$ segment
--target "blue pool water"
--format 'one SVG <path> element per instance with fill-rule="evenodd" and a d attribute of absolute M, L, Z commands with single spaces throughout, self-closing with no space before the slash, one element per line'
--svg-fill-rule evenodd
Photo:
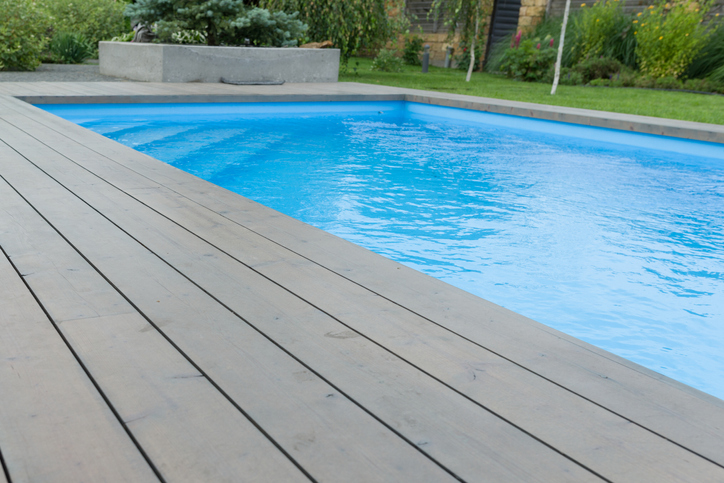
<path fill-rule="evenodd" d="M 47 110 L 189 172 L 492 301 L 714 395 L 724 397 L 724 146 L 401 102 L 378 103 L 40 106 Z"/>

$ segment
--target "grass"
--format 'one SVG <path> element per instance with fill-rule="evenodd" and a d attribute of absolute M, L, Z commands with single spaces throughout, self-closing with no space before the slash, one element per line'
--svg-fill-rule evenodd
<path fill-rule="evenodd" d="M 465 83 L 465 72 L 459 70 L 430 67 L 429 73 L 422 75 L 420 67 L 404 65 L 402 73 L 377 72 L 371 70 L 372 59 L 364 58 L 351 58 L 347 73 L 340 74 L 340 82 L 356 82 L 426 90 L 475 96 L 623 113 L 724 125 L 724 96 L 647 89 L 571 86 L 559 86 L 555 96 L 550 95 L 551 85 L 542 83 L 527 83 L 510 80 L 502 76 L 476 72 L 469 83 Z"/>

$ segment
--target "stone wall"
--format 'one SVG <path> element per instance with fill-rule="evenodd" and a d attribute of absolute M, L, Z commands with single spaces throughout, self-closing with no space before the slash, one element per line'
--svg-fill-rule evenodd
<path fill-rule="evenodd" d="M 460 37 L 457 33 L 453 39 L 449 39 L 447 29 L 442 18 L 436 18 L 429 14 L 432 4 L 432 0 L 407 0 L 407 11 L 416 18 L 413 22 L 410 29 L 411 32 L 422 37 L 425 44 L 430 45 L 430 64 L 436 66 L 443 68 L 448 45 L 454 48 L 453 56 L 459 55 L 459 45 Z M 485 52 L 485 46 L 488 36 L 488 31 L 490 23 L 490 15 L 486 20 L 486 25 L 485 32 L 475 50 L 481 49 Z M 401 51 L 404 47 L 404 35 L 398 38 L 397 48 Z"/>
<path fill-rule="evenodd" d="M 566 0 L 521 0 L 521 4 L 518 27 L 521 30 L 525 32 L 530 30 L 544 19 L 546 14 L 552 17 L 561 17 L 564 12 Z M 637 13 L 643 11 L 650 5 L 654 4 L 656 0 L 631 0 L 625 3 L 624 11 L 628 13 Z M 711 17 L 717 13 L 724 16 L 724 0 L 718 0 L 710 12 Z M 582 2 L 579 0 L 572 0 L 570 8 L 572 13 L 581 8 Z M 590 6 L 596 1 L 594 0 L 586 0 L 586 4 Z"/>
<path fill-rule="evenodd" d="M 529 30 L 542 21 L 546 13 L 546 8 L 549 0 L 521 0 L 521 5 L 519 17 L 518 28 L 524 31 Z"/>
<path fill-rule="evenodd" d="M 650 5 L 654 4 L 656 0 L 629 0 L 624 5 L 624 11 L 628 13 L 637 13 L 643 11 Z M 547 7 L 549 11 L 549 15 L 553 17 L 560 17 L 564 14 L 566 0 L 548 0 Z M 714 6 L 710 12 L 710 16 L 719 13 L 724 16 L 724 0 L 717 0 Z M 571 0 L 571 13 L 581 8 L 582 0 Z M 595 3 L 595 0 L 584 0 L 589 7 Z M 542 21 L 543 16 L 539 17 Z M 522 8 L 521 10 L 521 18 L 522 16 Z M 545 8 L 543 14 L 545 16 Z"/>

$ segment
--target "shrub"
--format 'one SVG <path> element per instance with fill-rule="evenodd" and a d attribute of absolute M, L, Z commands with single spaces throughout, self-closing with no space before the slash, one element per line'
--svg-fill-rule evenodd
<path fill-rule="evenodd" d="M 501 66 L 506 52 L 513 45 L 516 40 L 516 35 L 510 34 L 492 45 L 485 62 L 485 69 L 489 72 L 502 72 Z M 559 38 L 561 33 L 562 18 L 547 18 L 535 26 L 533 30 L 525 35 L 521 34 L 518 42 L 530 38 L 532 39 Z M 571 49 L 575 46 L 577 34 L 574 30 L 575 18 L 579 13 L 579 11 L 571 12 L 571 19 L 567 25 L 562 61 L 562 67 L 569 67 L 573 64 L 571 60 Z"/>
<path fill-rule="evenodd" d="M 452 65 L 457 69 L 467 71 L 470 63 L 470 53 L 469 46 L 464 41 L 460 41 L 458 46 L 457 53 L 453 55 Z M 475 49 L 475 56 L 474 65 L 479 65 L 480 62 L 484 55 L 484 46 L 481 46 L 479 42 Z"/>
<path fill-rule="evenodd" d="M 247 37 L 254 46 L 267 46 L 282 47 L 298 45 L 298 39 L 302 38 L 308 28 L 306 24 L 297 19 L 298 12 L 290 14 L 280 11 L 271 13 L 267 9 L 255 8 L 230 23 L 231 28 L 229 42 L 236 45 L 243 44 Z"/>
<path fill-rule="evenodd" d="M 655 82 L 654 87 L 658 89 L 666 89 L 670 90 L 677 89 L 683 89 L 683 82 L 677 79 L 673 76 L 666 76 L 658 78 Z"/>
<path fill-rule="evenodd" d="M 590 81 L 590 85 L 593 86 L 611 86 L 611 80 L 609 79 L 598 78 Z"/>
<path fill-rule="evenodd" d="M 94 56 L 98 48 L 98 42 L 102 40 L 109 40 L 114 37 L 125 33 L 131 28 L 123 14 L 127 4 L 120 0 L 39 0 L 49 14 L 52 20 L 52 29 L 54 33 L 65 32 L 71 32 L 83 35 L 92 47 Z"/>
<path fill-rule="evenodd" d="M 547 76 L 556 59 L 557 51 L 553 46 L 553 39 L 545 38 L 542 42 L 538 39 L 530 39 L 524 40 L 517 44 L 517 40 L 506 52 L 501 65 L 501 69 L 507 76 L 518 80 L 527 81 L 538 81 Z"/>
<path fill-rule="evenodd" d="M 618 61 L 614 59 L 602 57 L 597 58 L 587 59 L 574 66 L 573 69 L 580 74 L 584 84 L 590 83 L 592 80 L 599 79 L 610 79 L 613 75 L 620 74 L 624 66 Z"/>
<path fill-rule="evenodd" d="M 422 37 L 415 35 L 409 35 L 405 37 L 405 43 L 402 56 L 403 61 L 407 64 L 412 65 L 421 65 L 420 55 L 423 50 L 423 45 L 424 41 Z"/>
<path fill-rule="evenodd" d="M 588 84 L 596 86 L 629 87 L 634 86 L 636 77 L 635 72 L 615 59 L 600 57 L 583 61 L 570 68 L 562 68 L 559 83 L 566 85 L 584 85 Z M 552 67 L 549 76 L 552 80 Z"/>
<path fill-rule="evenodd" d="M 54 36 L 49 45 L 50 50 L 55 59 L 63 63 L 73 64 L 80 63 L 91 56 L 94 52 L 93 47 L 85 36 L 81 33 L 60 32 Z"/>
<path fill-rule="evenodd" d="M 637 39 L 636 53 L 640 68 L 642 72 L 655 78 L 666 77 L 679 77 L 683 75 L 692 61 L 703 48 L 712 32 L 706 29 L 702 24 L 705 15 L 711 5 L 710 1 L 704 0 L 699 4 L 694 3 L 690 0 L 679 3 L 670 4 L 660 0 L 658 4 L 650 6 L 646 11 L 635 20 Z"/>
<path fill-rule="evenodd" d="M 282 10 L 286 12 L 300 12 L 299 19 L 309 26 L 307 34 L 311 41 L 320 41 L 331 40 L 335 46 L 341 50 L 341 61 L 344 67 L 352 55 L 361 49 L 375 49 L 383 45 L 409 26 L 409 22 L 403 13 L 405 9 L 405 0 L 261 0 L 259 6 L 273 10 Z"/>
<path fill-rule="evenodd" d="M 566 41 L 571 43 L 571 54 L 570 59 L 572 63 L 579 62 L 588 58 L 599 57 L 613 58 L 630 67 L 635 67 L 635 52 L 636 38 L 633 34 L 632 23 L 632 18 L 623 12 L 624 0 L 599 0 L 589 8 L 584 5 L 573 18 L 573 29 L 570 41 L 567 33 Z"/>
<path fill-rule="evenodd" d="M 135 35 L 135 31 L 130 31 L 111 38 L 111 41 L 118 42 L 128 42 L 132 41 Z"/>
<path fill-rule="evenodd" d="M 372 66 L 372 70 L 387 72 L 401 72 L 402 68 L 403 60 L 395 55 L 395 51 L 390 49 L 381 49 L 373 61 Z"/>
<path fill-rule="evenodd" d="M 195 30 L 179 30 L 171 33 L 170 43 L 181 44 L 206 44 L 206 38 L 205 34 L 199 31 Z"/>
<path fill-rule="evenodd" d="M 170 38 L 173 33 L 183 30 L 195 30 L 201 32 L 205 35 L 207 45 L 218 45 L 220 37 L 224 31 L 230 28 L 230 23 L 235 20 L 243 14 L 243 0 L 203 0 L 195 2 L 189 2 L 185 0 L 137 0 L 135 4 L 128 5 L 124 13 L 127 17 L 139 20 L 146 25 L 156 24 L 157 35 L 159 35 L 159 40 Z"/>
<path fill-rule="evenodd" d="M 684 89 L 692 91 L 703 92 L 716 92 L 717 87 L 714 83 L 707 79 L 687 79 L 684 84 Z"/>
<path fill-rule="evenodd" d="M 564 85 L 581 85 L 585 84 L 580 73 L 573 70 L 569 68 L 562 68 L 560 77 L 559 84 Z"/>
<path fill-rule="evenodd" d="M 40 56 L 47 41 L 44 35 L 48 27 L 48 19 L 45 13 L 36 7 L 34 3 L 28 0 L 0 0 L 0 10 L 2 14 L 0 26 L 0 70 L 34 70 L 40 63 Z"/>
<path fill-rule="evenodd" d="M 610 76 L 611 86 L 616 87 L 633 87 L 635 84 L 636 76 L 635 72 L 631 69 L 624 67 L 621 71 L 617 73 Z"/>
<path fill-rule="evenodd" d="M 656 83 L 656 79 L 650 76 L 646 75 L 639 75 L 635 80 L 634 86 L 641 88 L 654 88 Z"/>

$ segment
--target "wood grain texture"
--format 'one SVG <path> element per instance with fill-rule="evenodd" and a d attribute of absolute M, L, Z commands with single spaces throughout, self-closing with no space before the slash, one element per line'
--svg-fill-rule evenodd
<path fill-rule="evenodd" d="M 210 239 L 217 245 L 307 300 L 311 300 L 356 331 L 351 332 L 343 325 L 324 334 L 355 336 L 361 333 L 424 369 L 485 406 L 490 408 L 599 473 L 619 481 L 684 481 L 693 474 L 714 481 L 723 473 L 702 459 L 692 467 L 683 462 L 691 457 L 686 451 L 469 342 L 455 337 L 429 322 L 238 226 L 227 226 L 223 219 L 160 189 L 151 189 L 146 180 L 116 171 L 104 173 L 96 158 L 89 158 L 87 163 L 101 178 L 113 176 L 114 181 L 132 187 L 134 181 L 139 184 L 135 194 L 194 232 Z M 235 261 L 212 247 L 206 247 L 188 233 L 160 217 L 150 214 L 140 217 L 127 215 L 143 209 L 121 193 L 114 197 L 107 191 L 93 189 L 94 177 L 78 168 L 74 174 L 56 173 L 78 194 L 130 232 L 138 234 L 138 239 L 187 273 L 194 272 L 193 264 L 198 264 L 196 280 L 206 280 L 202 285 L 241 314 L 250 303 L 237 295 L 238 287 L 247 287 L 254 275 L 235 267 Z M 257 301 L 271 292 L 270 299 L 284 300 L 285 294 L 274 294 L 275 287 L 262 286 Z M 60 160 L 52 161 L 53 154 L 48 152 L 38 157 L 38 162 L 48 161 L 47 170 L 60 165 Z M 174 254 L 185 241 L 186 249 Z M 158 229 L 156 236 L 148 235 Z"/>
<path fill-rule="evenodd" d="M 722 401 L 694 390 L 614 355 L 477 298 L 335 237 L 219 188 L 65 121 L 26 105 L 17 108 L 30 113 L 68 136 L 82 136 L 83 144 L 104 153 L 118 163 L 173 190 L 311 260 L 443 326 L 460 334 L 569 389 L 723 464 L 724 444 L 720 436 L 722 429 Z M 86 149 L 79 145 L 71 146 L 46 131 L 57 143 L 56 148 L 71 153 Z"/>
<path fill-rule="evenodd" d="M 307 481 L 306 477 L 240 412 L 167 341 L 30 207 L 3 182 L 0 203 L 4 208 L 0 221 L 5 228 L 0 234 L 0 243 L 21 272 L 38 299 L 59 327 L 62 333 L 143 449 L 166 481 L 236 481 L 241 474 L 255 474 L 274 481 Z"/>
<path fill-rule="evenodd" d="M 145 249 L 56 183 L 29 164 L 14 160 L 2 175 L 24 194 L 120 291 L 126 295 L 203 370 L 319 481 L 337 481 L 341 473 L 347 481 L 405 481 L 447 481 L 451 476 L 407 442 L 378 422 L 362 409 L 251 328 Z M 12 152 L 0 149 L 5 159 L 12 159 Z M 77 344 L 90 347 L 83 339 L 79 338 Z M 78 323 L 94 322 L 89 319 L 80 319 Z M 129 426 L 133 428 L 137 421 L 129 421 Z M 257 477 L 264 480 L 265 476 L 262 471 Z M 149 329 L 135 327 L 142 332 Z"/>
<path fill-rule="evenodd" d="M 168 192 L 150 188 L 144 179 L 112 172 L 115 183 L 139 188 L 132 192 L 148 205 L 158 209 L 187 228 L 188 233 L 153 213 L 139 218 L 127 214 L 145 209 L 123 195 L 113 197 L 108 190 L 95 190 L 93 177 L 79 169 L 65 178 L 74 191 L 130 232 L 139 234 L 139 240 L 177 266 L 196 280 L 239 313 L 247 313 L 250 302 L 240 298 L 235 287 L 252 285 L 255 275 L 238 267 L 238 262 L 219 250 L 199 243 L 189 232 L 198 234 L 281 285 L 345 323 L 325 333 L 354 336 L 362 334 L 441 380 L 600 474 L 618 481 L 684 481 L 693 474 L 716 481 L 724 472 L 699 459 L 695 469 L 684 463 L 692 456 L 683 449 L 461 338 L 457 337 L 412 313 L 252 233 Z M 255 297 L 282 300 L 289 295 L 273 292 L 279 288 L 256 282 L 260 289 Z M 88 161 L 96 173 L 104 168 L 94 159 Z M 41 159 L 49 161 L 47 169 L 53 169 L 52 154 L 47 152 Z M 165 239 L 174 239 L 172 246 Z M 187 245 L 179 252 L 178 245 Z M 159 230 L 155 238 L 150 233 Z M 295 329 L 284 329 L 288 334 Z"/>
<path fill-rule="evenodd" d="M 9 103 L 12 111 L 23 115 L 2 113 L 2 117 L 31 135 L 6 126 L 7 140 L 103 214 L 215 297 L 412 441 L 420 441 L 424 451 L 470 477 L 491 468 L 478 466 L 455 443 L 466 431 L 481 432 L 472 424 L 463 429 L 460 420 L 478 420 L 482 404 L 613 481 L 720 481 L 722 470 L 641 428 L 647 426 L 708 457 L 720 459 L 722 408 L 716 401 L 608 353 L 505 310 L 157 162 L 29 107 Z M 476 452 L 504 462 L 489 473 L 500 478 L 530 476 L 528 463 L 509 459 L 509 449 L 497 448 L 491 451 L 474 438 L 467 444 Z M 435 393 L 450 391 L 415 368 L 422 369 L 458 392 L 444 396 Z M 427 422 L 431 410 L 449 430 Z M 460 393 L 479 404 L 470 408 L 459 402 Z M 39 139 L 50 143 L 52 150 L 34 144 Z M 414 393 L 415 407 L 402 406 Z M 90 170 L 85 172 L 58 152 Z M 160 216 L 137 202 L 145 203 L 165 216 Z M 532 459 L 529 464 L 540 469 L 540 460 Z M 119 188 L 103 187 L 105 179 Z M 633 425 L 614 412 L 634 420 Z M 455 418 L 446 414 L 453 407 Z"/>
<path fill-rule="evenodd" d="M 3 253 L 0 259 L 0 355 L 0 445 L 12 482 L 119 482 L 145 482 L 158 481 L 145 460 L 34 299 Z M 5 231 L 5 225 L 0 221 L 0 231 Z"/>

